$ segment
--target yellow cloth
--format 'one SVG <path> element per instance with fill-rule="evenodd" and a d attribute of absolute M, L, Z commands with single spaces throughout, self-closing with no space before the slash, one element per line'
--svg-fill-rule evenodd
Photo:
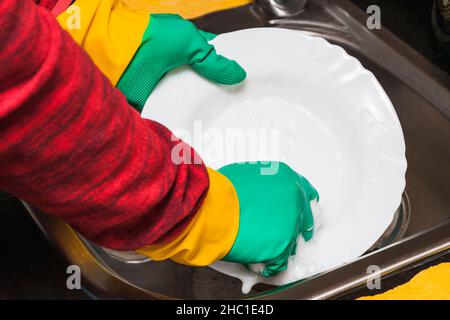
<path fill-rule="evenodd" d="M 254 0 L 122 0 L 131 7 L 138 9 L 143 9 L 150 13 L 176 13 L 186 19 L 191 19 L 210 13 L 221 10 L 229 9 L 251 3 Z"/>
<path fill-rule="evenodd" d="M 147 12 L 135 10 L 129 7 L 120 0 L 76 0 L 68 10 L 67 10 L 57 17 L 57 19 L 62 28 L 69 32 L 73 38 L 89 55 L 102 72 L 109 78 L 113 85 L 116 85 L 118 81 L 135 54 L 141 43 L 142 37 L 149 22 L 149 16 Z M 76 19 L 79 19 L 79 25 L 77 25 Z"/>
<path fill-rule="evenodd" d="M 185 230 L 178 237 L 166 244 L 146 246 L 136 251 L 155 260 L 160 260 L 171 259 L 179 263 L 194 266 L 206 266 L 224 257 L 231 249 L 236 238 L 239 226 L 239 201 L 234 187 L 231 183 L 225 176 L 218 172 L 208 168 L 210 184 L 209 190 L 204 202 L 194 218 Z"/>
<path fill-rule="evenodd" d="M 441 264 L 434 266 L 420 272 L 416 275 L 408 282 L 395 288 L 378 295 L 362 297 L 357 300 L 450 300 L 450 263 L 441 263 Z"/>

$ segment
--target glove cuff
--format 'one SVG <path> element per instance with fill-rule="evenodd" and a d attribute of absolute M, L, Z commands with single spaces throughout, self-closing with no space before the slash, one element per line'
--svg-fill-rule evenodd
<path fill-rule="evenodd" d="M 57 17 L 58 22 L 63 29 L 70 33 L 72 37 L 89 55 L 97 66 L 107 77 L 113 85 L 116 85 L 122 75 L 142 42 L 142 38 L 149 22 L 149 15 L 145 12 L 132 10 L 125 5 L 120 1 L 109 0 L 105 1 L 79 0 L 75 3 L 79 8 L 79 12 L 75 11 L 65 11 Z"/>
<path fill-rule="evenodd" d="M 229 253 L 235 241 L 238 232 L 239 224 L 239 202 L 235 188 L 225 176 L 218 172 L 208 168 L 210 183 L 209 191 L 202 206 L 186 229 L 176 238 L 165 244 L 146 246 L 136 251 L 155 260 L 160 260 L 171 259 L 179 263 L 194 266 L 205 266 L 215 262 L 221 259 Z"/>

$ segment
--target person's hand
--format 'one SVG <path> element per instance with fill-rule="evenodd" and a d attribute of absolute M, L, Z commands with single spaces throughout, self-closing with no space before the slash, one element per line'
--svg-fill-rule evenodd
<path fill-rule="evenodd" d="M 289 257 L 296 253 L 297 239 L 300 233 L 306 241 L 312 239 L 314 223 L 309 201 L 320 199 L 318 193 L 312 185 L 302 176 L 297 173 L 284 163 L 276 162 L 270 162 L 267 166 L 258 161 L 257 163 L 231 164 L 217 170 L 229 179 L 233 185 L 237 193 L 240 211 L 239 216 L 239 226 L 237 236 L 231 250 L 222 260 L 248 265 L 262 262 L 266 267 L 260 272 L 264 276 L 270 276 L 287 268 Z"/>
<path fill-rule="evenodd" d="M 193 220 L 180 236 L 166 243 L 143 247 L 137 251 L 156 260 L 172 259 L 177 262 L 192 266 L 205 266 L 220 260 L 239 263 L 246 265 L 255 264 L 265 264 L 264 269 L 258 272 L 265 276 L 270 276 L 287 268 L 289 257 L 296 253 L 297 241 L 299 234 L 307 241 L 312 238 L 314 225 L 310 201 L 319 199 L 318 193 L 308 181 L 285 164 L 278 162 L 237 163 L 224 166 L 218 171 L 208 168 L 210 186 L 206 197 Z"/>
<path fill-rule="evenodd" d="M 199 74 L 215 82 L 228 85 L 240 83 L 246 78 L 246 72 L 235 62 L 217 54 L 213 46 L 207 42 L 216 36 L 198 29 L 191 22 L 173 14 L 152 14 L 149 24 L 144 34 L 140 47 L 119 81 L 117 86 L 125 95 L 130 103 L 136 108 L 141 111 L 148 97 L 162 77 L 172 69 L 184 65 L 189 65 Z"/>

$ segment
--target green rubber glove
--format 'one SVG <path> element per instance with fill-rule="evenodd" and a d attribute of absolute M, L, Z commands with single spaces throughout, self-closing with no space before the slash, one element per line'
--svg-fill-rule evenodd
<path fill-rule="evenodd" d="M 225 166 L 218 170 L 230 180 L 235 188 L 239 199 L 240 215 L 239 227 L 237 237 L 231 250 L 223 260 L 231 262 L 236 262 L 246 265 L 257 263 L 264 263 L 266 268 L 260 273 L 264 276 L 271 276 L 287 268 L 289 257 L 296 253 L 298 235 L 301 234 L 306 241 L 312 239 L 314 223 L 309 201 L 320 199 L 318 193 L 308 181 L 285 164 L 280 162 L 272 162 L 266 163 L 258 162 L 256 163 L 238 163 Z M 273 168 L 279 167 L 275 174 L 263 174 L 268 167 Z"/>
<path fill-rule="evenodd" d="M 138 111 L 142 111 L 145 102 L 161 78 L 172 69 L 184 65 L 189 65 L 201 75 L 215 82 L 228 85 L 240 83 L 246 78 L 246 72 L 235 62 L 217 54 L 213 46 L 208 43 L 215 35 L 197 29 L 193 23 L 173 14 L 152 14 L 149 24 L 144 34 L 141 45 L 116 86 L 123 92 L 127 99 Z"/>

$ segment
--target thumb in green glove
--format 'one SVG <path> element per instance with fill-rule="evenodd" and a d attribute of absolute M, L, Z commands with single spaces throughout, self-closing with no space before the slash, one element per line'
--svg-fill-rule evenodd
<path fill-rule="evenodd" d="M 261 174 L 262 169 L 268 165 L 257 161 L 256 163 L 240 163 L 228 165 L 218 170 L 230 180 L 235 188 L 239 201 L 240 212 L 239 217 L 239 227 L 236 239 L 231 250 L 222 260 L 236 262 L 246 265 L 257 263 L 264 263 L 266 268 L 260 273 L 264 276 L 271 276 L 287 268 L 289 257 L 296 253 L 297 241 L 299 234 L 307 241 L 312 238 L 314 223 L 309 201 L 320 199 L 317 192 L 307 179 L 297 173 L 284 163 L 273 162 L 269 163 L 269 167 L 278 166 L 276 174 L 267 175 Z"/>
<path fill-rule="evenodd" d="M 240 83 L 245 79 L 246 73 L 238 63 L 217 54 L 213 46 L 208 43 L 215 35 L 198 29 L 190 22 L 177 15 L 169 14 L 152 14 L 149 24 L 143 36 L 141 45 L 116 86 L 123 92 L 127 99 L 138 111 L 142 111 L 144 104 L 156 85 L 165 74 L 172 69 L 184 65 L 189 65 L 199 74 L 215 82 L 228 85 Z"/>

